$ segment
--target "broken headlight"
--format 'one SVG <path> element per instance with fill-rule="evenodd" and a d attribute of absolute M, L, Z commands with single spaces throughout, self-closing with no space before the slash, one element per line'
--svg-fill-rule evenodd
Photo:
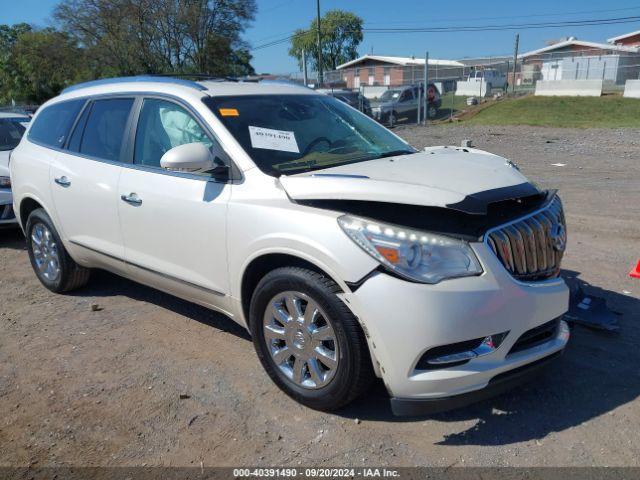
<path fill-rule="evenodd" d="M 388 269 L 400 276 L 415 282 L 435 284 L 445 279 L 478 275 L 483 272 L 481 265 L 467 242 L 444 236 L 396 226 L 348 215 L 338 217 L 338 224 L 354 242 Z"/>

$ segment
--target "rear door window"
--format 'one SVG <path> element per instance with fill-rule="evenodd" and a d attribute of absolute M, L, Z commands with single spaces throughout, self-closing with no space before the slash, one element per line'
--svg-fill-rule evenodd
<path fill-rule="evenodd" d="M 60 148 L 65 144 L 70 129 L 85 101 L 84 99 L 80 99 L 57 103 L 44 108 L 36 117 L 28 133 L 28 139 L 35 142 L 46 146 Z"/>
<path fill-rule="evenodd" d="M 80 143 L 79 153 L 89 156 L 110 161 L 119 161 L 121 157 L 122 144 L 125 136 L 128 119 L 134 102 L 133 98 L 114 98 L 94 101 L 90 108 Z"/>

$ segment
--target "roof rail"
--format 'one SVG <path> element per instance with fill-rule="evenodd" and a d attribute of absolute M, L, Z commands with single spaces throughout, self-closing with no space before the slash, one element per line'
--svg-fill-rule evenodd
<path fill-rule="evenodd" d="M 138 76 L 122 77 L 108 78 L 85 82 L 70 86 L 64 89 L 61 93 L 66 93 L 77 90 L 96 86 L 116 84 L 120 83 L 139 82 L 144 82 L 167 83 L 180 85 L 201 90 L 205 90 L 207 88 L 194 81 L 164 76 L 144 75 L 140 75 Z"/>

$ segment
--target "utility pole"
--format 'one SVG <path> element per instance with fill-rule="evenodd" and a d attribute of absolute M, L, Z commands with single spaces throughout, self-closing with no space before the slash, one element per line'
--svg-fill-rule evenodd
<path fill-rule="evenodd" d="M 428 93 L 429 73 L 428 68 L 429 56 L 429 52 L 427 51 L 425 56 L 424 79 L 424 125 L 427 126 L 428 106 Z"/>
<path fill-rule="evenodd" d="M 303 48 L 302 53 L 303 73 L 303 78 L 305 87 L 308 86 L 308 78 L 307 65 L 306 52 Z"/>
<path fill-rule="evenodd" d="M 317 57 L 318 65 L 318 79 L 319 87 L 322 87 L 323 81 L 322 53 L 321 42 L 321 30 L 320 7 L 320 0 L 317 0 L 317 41 L 318 59 Z"/>
<path fill-rule="evenodd" d="M 516 34 L 515 41 L 514 53 L 513 66 L 512 90 L 512 94 L 516 93 L 515 92 L 516 77 L 517 61 L 519 45 L 519 34 Z"/>

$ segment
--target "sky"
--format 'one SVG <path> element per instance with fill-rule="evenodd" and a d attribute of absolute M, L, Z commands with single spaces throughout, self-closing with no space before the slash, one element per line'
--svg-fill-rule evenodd
<path fill-rule="evenodd" d="M 515 2 L 511 0 L 473 1 L 466 0 L 446 1 L 416 0 L 321 0 L 321 13 L 337 8 L 350 11 L 363 18 L 365 28 L 398 27 L 432 27 L 561 22 L 568 20 L 586 20 L 640 16 L 640 0 L 613 0 L 605 2 L 601 0 L 537 0 L 533 2 Z M 492 32 L 400 33 L 365 33 L 359 48 L 359 54 L 411 56 L 423 57 L 428 50 L 430 58 L 453 59 L 468 57 L 512 54 L 516 30 Z M 257 0 L 258 10 L 255 20 L 243 37 L 254 47 L 285 37 L 298 28 L 308 28 L 316 12 L 316 0 Z M 640 30 L 640 22 L 621 24 L 520 30 L 520 52 L 542 48 L 548 40 L 571 36 L 584 40 L 603 42 L 608 38 L 627 32 Z M 0 24 L 25 22 L 41 26 L 52 25 L 51 12 L 58 0 L 0 0 Z M 258 73 L 290 73 L 298 70 L 296 60 L 288 56 L 288 43 L 255 50 L 252 64 Z"/>

